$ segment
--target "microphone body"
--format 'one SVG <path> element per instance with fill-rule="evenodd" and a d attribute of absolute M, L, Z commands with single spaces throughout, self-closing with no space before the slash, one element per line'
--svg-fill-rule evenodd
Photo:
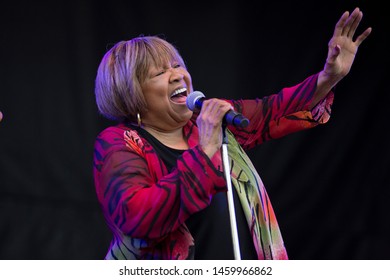
<path fill-rule="evenodd" d="M 248 126 L 249 122 L 249 120 L 242 115 L 243 114 L 238 113 L 233 110 L 229 110 L 225 115 L 224 117 L 224 121 L 228 124 L 243 128 Z M 198 91 L 194 91 L 187 96 L 186 103 L 187 107 L 192 111 L 196 109 L 200 110 L 203 104 L 204 99 L 205 101 L 205 96 L 202 92 Z"/>

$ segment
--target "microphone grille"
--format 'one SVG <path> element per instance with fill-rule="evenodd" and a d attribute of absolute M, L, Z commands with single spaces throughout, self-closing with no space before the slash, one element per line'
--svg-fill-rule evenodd
<path fill-rule="evenodd" d="M 204 98 L 205 96 L 202 92 L 198 91 L 194 91 L 188 95 L 186 100 L 186 104 L 188 108 L 192 111 L 194 111 L 196 107 L 196 101 L 200 99 L 200 98 Z"/>

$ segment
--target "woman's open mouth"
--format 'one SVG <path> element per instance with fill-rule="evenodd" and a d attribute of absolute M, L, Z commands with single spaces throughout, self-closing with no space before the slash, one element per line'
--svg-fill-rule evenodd
<path fill-rule="evenodd" d="M 170 97 L 171 101 L 175 103 L 186 103 L 187 95 L 187 89 L 185 88 L 179 88 L 172 93 Z"/>

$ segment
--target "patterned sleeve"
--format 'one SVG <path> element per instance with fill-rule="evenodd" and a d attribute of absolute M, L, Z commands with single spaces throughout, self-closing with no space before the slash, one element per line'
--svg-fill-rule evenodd
<path fill-rule="evenodd" d="M 212 195 L 219 191 L 225 191 L 225 181 L 222 173 L 217 170 L 207 156 L 198 146 L 194 147 L 183 153 L 177 163 L 177 167 L 168 175 L 165 167 L 150 147 L 143 142 L 136 132 L 115 128 L 108 128 L 97 137 L 94 153 L 94 176 L 97 195 L 108 223 L 111 227 L 135 238 L 152 239 L 163 237 L 173 231 L 177 230 L 187 217 L 209 205 Z"/>
<path fill-rule="evenodd" d="M 332 91 L 310 111 L 309 107 L 313 99 L 314 94 L 316 87 L 318 74 L 311 76 L 301 83 L 295 86 L 282 89 L 278 94 L 267 96 L 261 99 L 251 100 L 243 100 L 231 101 L 236 111 L 241 113 L 250 120 L 250 124 L 244 129 L 238 129 L 234 127 L 229 127 L 236 137 L 239 142 L 245 149 L 249 149 L 265 141 L 282 137 L 291 133 L 317 126 L 319 124 L 324 124 L 329 120 L 334 96 Z"/>

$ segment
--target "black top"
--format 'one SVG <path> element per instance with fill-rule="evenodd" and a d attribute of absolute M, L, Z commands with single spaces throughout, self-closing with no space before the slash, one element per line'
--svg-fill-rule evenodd
<path fill-rule="evenodd" d="M 231 232 L 227 197 L 226 192 L 219 192 L 213 196 L 210 206 L 190 216 L 185 222 L 195 240 L 195 259 L 202 260 L 233 260 L 234 256 Z M 233 194 L 241 257 L 244 260 L 257 259 L 257 256 L 242 207 L 235 189 L 233 186 Z M 179 150 L 168 147 L 163 144 L 145 130 L 137 127 L 137 131 L 150 143 L 166 165 L 169 171 L 176 166 L 177 158 L 186 150 Z"/>

